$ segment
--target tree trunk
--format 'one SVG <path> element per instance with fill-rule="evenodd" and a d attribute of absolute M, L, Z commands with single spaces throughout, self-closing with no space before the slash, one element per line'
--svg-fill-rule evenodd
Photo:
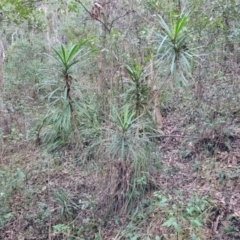
<path fill-rule="evenodd" d="M 155 75 L 153 64 L 153 60 L 151 60 L 150 65 L 150 78 L 151 84 L 150 82 L 151 87 L 151 91 L 153 98 L 153 116 L 156 122 L 157 126 L 157 129 L 160 133 L 162 128 L 163 127 L 162 116 L 160 109 L 159 95 L 159 91 L 157 89 Z"/>
<path fill-rule="evenodd" d="M 1 95 L 3 94 L 4 82 L 3 74 L 3 70 L 4 54 L 4 47 L 2 42 L 0 39 L 0 89 Z"/>

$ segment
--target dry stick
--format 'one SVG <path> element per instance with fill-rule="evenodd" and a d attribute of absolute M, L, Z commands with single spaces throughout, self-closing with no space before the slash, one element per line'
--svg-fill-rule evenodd
<path fill-rule="evenodd" d="M 115 21 L 120 20 L 118 19 L 122 18 L 131 13 L 134 13 L 136 11 L 134 10 L 128 10 L 126 13 L 120 16 L 119 16 L 112 20 L 111 24 L 109 25 L 111 26 L 110 29 L 111 29 Z"/>
<path fill-rule="evenodd" d="M 71 77 L 68 73 L 65 77 L 65 87 L 67 90 L 67 98 L 69 102 L 71 113 L 71 123 L 74 125 L 75 129 L 73 131 L 78 128 L 77 127 L 77 126 L 74 113 L 74 109 L 72 105 L 72 101 L 70 93 L 71 89 L 72 78 Z M 78 141 L 80 145 L 81 150 L 83 151 L 83 147 L 81 141 L 81 139 L 78 133 L 77 135 Z"/>
<path fill-rule="evenodd" d="M 101 92 L 103 87 L 103 83 L 101 79 L 103 78 L 102 75 L 102 60 L 100 60 L 99 63 L 99 71 L 98 90 L 100 94 Z M 110 30 L 107 25 L 102 21 L 98 18 L 93 18 L 96 20 L 100 22 L 104 28 L 103 33 L 104 31 L 102 38 L 103 36 L 103 43 L 106 43 L 104 41 L 104 40 L 106 37 L 107 32 L 105 31 L 107 30 L 109 34 L 111 32 L 111 28 Z M 76 0 L 84 9 L 92 18 L 92 13 L 84 6 L 80 0 Z M 103 56 L 103 52 L 101 50 L 100 55 L 100 59 L 105 58 L 101 56 Z M 103 44 L 103 46 L 106 45 L 104 44 Z"/>
<path fill-rule="evenodd" d="M 124 14 L 122 15 L 117 17 L 111 21 L 110 26 L 110 28 L 102 21 L 98 18 L 94 19 L 100 22 L 108 31 L 110 34 L 113 25 L 114 23 L 115 22 L 121 18 L 125 17 L 127 15 L 132 12 L 135 12 L 135 10 L 129 10 Z M 92 18 L 92 15 L 90 11 L 84 6 L 80 0 L 76 0 L 76 3 L 77 1 Z"/>
<path fill-rule="evenodd" d="M 0 39 L 0 90 L 3 95 L 4 85 L 3 70 L 3 65 L 5 53 L 4 55 L 4 46 L 2 41 Z"/>
<path fill-rule="evenodd" d="M 163 124 L 162 115 L 160 109 L 160 103 L 158 98 L 160 89 L 159 91 L 158 89 L 157 91 L 156 82 L 155 74 L 153 64 L 153 56 L 150 62 L 150 80 L 151 90 L 153 94 L 153 96 L 151 102 L 153 102 L 154 108 L 154 116 L 157 124 L 157 128 L 160 133 L 163 126 Z"/>
<path fill-rule="evenodd" d="M 84 6 L 80 0 L 76 0 L 84 9 L 92 18 L 92 15 L 90 11 Z M 104 22 L 103 22 L 98 18 L 94 19 L 98 21 L 106 28 L 104 29 L 107 29 L 110 34 L 111 30 L 111 29 L 108 28 Z"/>
<path fill-rule="evenodd" d="M 217 230 L 218 228 L 219 222 L 221 215 L 218 215 L 218 216 L 215 222 L 214 222 L 212 227 L 214 235 L 215 234 L 217 234 Z"/>
<path fill-rule="evenodd" d="M 50 170 L 49 172 L 50 165 L 49 167 L 50 161 L 48 161 L 48 173 L 47 171 L 48 177 L 47 175 L 48 181 L 48 191 L 47 189 L 48 193 L 48 199 L 50 203 Z M 52 215 L 50 210 L 49 222 L 48 235 L 48 240 L 49 240 L 53 239 L 51 237 L 51 225 Z"/>
<path fill-rule="evenodd" d="M 121 18 L 125 17 L 127 15 L 132 12 L 135 12 L 132 10 L 128 10 L 128 11 L 112 20 L 110 24 L 105 23 L 100 19 L 98 17 L 94 18 L 96 20 L 101 23 L 104 28 L 104 32 L 102 37 L 104 38 L 102 39 L 106 39 L 107 32 L 110 33 L 114 23 L 115 22 Z M 80 0 L 76 0 L 76 2 L 78 2 L 91 17 L 92 19 L 93 17 L 92 13 L 88 10 Z M 101 69 L 103 69 L 102 65 L 101 67 L 103 61 L 101 60 L 99 62 L 99 79 L 105 78 L 101 75 L 103 74 Z M 103 83 L 100 79 L 98 85 L 99 83 L 98 89 L 99 93 L 101 93 L 103 88 Z M 103 52 L 100 52 L 100 59 L 105 59 L 106 58 L 101 56 L 103 56 Z M 105 46 L 105 40 L 102 41 L 104 42 L 103 46 Z"/>
<path fill-rule="evenodd" d="M 3 113 L 4 107 L 3 108 L 4 91 L 4 79 L 3 70 L 4 54 L 4 46 L 2 41 L 0 39 L 0 106 L 1 104 L 0 108 L 0 112 L 2 117 L 2 119 L 0 120 L 5 121 L 3 120 L 5 117 Z M 4 146 L 3 136 L 1 139 L 1 159 L 3 159 L 3 153 L 4 149 L 3 144 Z"/>

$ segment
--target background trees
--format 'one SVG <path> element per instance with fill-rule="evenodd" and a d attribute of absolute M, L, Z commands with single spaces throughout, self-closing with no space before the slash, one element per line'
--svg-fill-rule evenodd
<path fill-rule="evenodd" d="M 160 1 L 156 0 L 104 1 L 67 0 L 63 1 L 0 1 L 0 37 L 6 50 L 3 69 L 4 82 L 0 75 L 1 92 L 0 101 L 1 171 L 0 202 L 1 210 L 0 223 L 2 239 L 24 238 L 63 239 L 213 239 L 225 239 L 239 237 L 239 211 L 238 207 L 239 173 L 239 91 L 239 1 L 214 1 L 196 0 Z"/>

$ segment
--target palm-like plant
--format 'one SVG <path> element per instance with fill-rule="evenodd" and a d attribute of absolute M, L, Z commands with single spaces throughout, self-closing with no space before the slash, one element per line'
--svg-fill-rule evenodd
<path fill-rule="evenodd" d="M 46 116 L 44 117 L 43 121 L 38 130 L 38 135 L 37 140 L 40 142 L 38 143 L 42 142 L 45 147 L 47 151 L 51 151 L 56 150 L 61 147 L 66 145 L 73 131 L 72 121 L 71 106 L 68 100 L 62 98 L 60 103 L 58 107 L 50 106 L 50 110 Z M 40 135 L 41 137 L 41 142 L 40 139 Z"/>
<path fill-rule="evenodd" d="M 53 57 L 56 61 L 58 61 L 62 68 L 61 70 L 64 75 L 69 74 L 70 69 L 81 60 L 77 59 L 77 58 L 79 54 L 83 49 L 82 46 L 87 42 L 85 41 L 81 44 L 75 44 L 69 48 L 66 46 L 61 45 L 60 50 L 58 50 L 54 48 L 53 49 L 56 55 L 57 56 Z"/>
<path fill-rule="evenodd" d="M 84 41 L 81 45 L 76 44 L 69 47 L 62 45 L 59 50 L 53 48 L 55 55 L 51 57 L 57 65 L 56 69 L 60 74 L 59 78 L 55 79 L 52 81 L 46 82 L 46 87 L 53 87 L 52 91 L 48 95 L 48 99 L 51 101 L 49 105 L 49 110 L 38 130 L 38 134 L 37 139 L 40 143 L 40 134 L 42 140 L 47 147 L 48 150 L 54 150 L 58 148 L 67 144 L 72 134 L 77 128 L 77 111 L 78 106 L 76 102 L 72 98 L 70 94 L 71 89 L 74 69 L 80 62 L 79 56 L 82 51 L 86 41 Z M 64 83 L 64 91 L 58 86 Z"/>
<path fill-rule="evenodd" d="M 167 68 L 167 79 L 171 75 L 176 83 L 182 83 L 185 87 L 188 83 L 186 76 L 190 76 L 191 74 L 192 63 L 198 56 L 194 53 L 194 49 L 189 49 L 188 42 L 189 32 L 186 27 L 188 16 L 181 15 L 169 26 L 160 15 L 160 24 L 162 28 L 161 32 L 157 34 L 157 38 L 156 39 L 158 43 L 160 43 L 157 49 L 156 60 L 157 65 L 162 68 L 165 67 Z"/>
<path fill-rule="evenodd" d="M 138 158 L 138 156 L 144 156 L 147 144 L 150 143 L 149 137 L 146 132 L 139 133 L 139 130 L 150 126 L 151 122 L 146 122 L 140 121 L 140 117 L 136 117 L 136 112 L 129 107 L 129 105 L 125 105 L 121 110 L 114 108 L 111 115 L 112 121 L 112 127 L 107 129 L 107 135 L 110 137 L 105 140 L 107 147 L 107 149 L 113 158 L 118 157 L 124 161 L 134 160 Z"/>
<path fill-rule="evenodd" d="M 111 115 L 111 120 L 104 132 L 105 138 L 100 145 L 101 150 L 105 145 L 104 154 L 108 153 L 113 162 L 112 169 L 107 176 L 107 186 L 115 193 L 109 195 L 109 206 L 113 206 L 111 211 L 115 211 L 118 209 L 122 209 L 126 213 L 134 208 L 135 204 L 139 201 L 145 192 L 148 179 L 148 162 L 151 150 L 153 149 L 154 145 L 150 138 L 154 135 L 144 130 L 147 128 L 151 128 L 151 122 L 143 121 L 141 116 L 136 117 L 136 113 L 130 105 L 125 105 L 121 108 L 113 108 Z"/>
<path fill-rule="evenodd" d="M 86 42 L 85 40 L 82 44 L 75 44 L 69 48 L 66 46 L 61 45 L 60 51 L 54 48 L 53 49 L 56 55 L 57 56 L 52 57 L 59 65 L 59 71 L 60 71 L 65 82 L 65 97 L 69 99 L 70 100 L 71 99 L 70 94 L 72 79 L 72 75 L 71 77 L 72 70 L 80 61 L 80 59 L 78 59 L 79 54 L 81 53 Z"/>
<path fill-rule="evenodd" d="M 141 110 L 144 109 L 144 108 L 147 103 L 148 92 L 149 88 L 143 76 L 143 68 L 141 65 L 135 64 L 133 65 L 126 65 L 125 68 L 128 73 L 130 77 L 130 82 L 127 90 L 125 94 L 126 98 L 126 101 L 132 103 L 134 106 L 135 111 L 137 116 L 141 116 Z"/>

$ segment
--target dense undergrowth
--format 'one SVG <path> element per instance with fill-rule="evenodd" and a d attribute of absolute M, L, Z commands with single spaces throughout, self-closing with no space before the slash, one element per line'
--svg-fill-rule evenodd
<path fill-rule="evenodd" d="M 237 38 L 226 38 L 228 31 L 222 27 L 217 16 L 208 23 L 205 17 L 201 17 L 201 4 L 197 5 L 194 16 L 199 19 L 198 25 L 191 11 L 180 11 L 172 2 L 172 13 L 165 7 L 160 16 L 146 14 L 160 11 L 159 1 L 147 1 L 142 8 L 137 5 L 127 13 L 128 21 L 123 17 L 121 22 L 111 29 L 117 18 L 110 25 L 108 20 L 98 34 L 91 24 L 75 29 L 77 10 L 70 12 L 71 17 L 66 24 L 58 28 L 58 41 L 64 34 L 69 43 L 54 44 L 50 49 L 41 33 L 32 31 L 10 40 L 13 30 L 7 25 L 6 42 L 8 46 L 4 63 L 4 84 L 0 97 L 1 110 L 0 178 L 0 239 L 12 240 L 19 239 L 23 240 L 44 239 L 114 240 L 207 239 L 240 239 L 240 193 L 239 172 L 240 150 L 239 64 L 234 54 L 240 49 L 234 45 Z M 150 30 L 139 15 L 149 18 Z M 26 22 L 17 27 L 24 32 Z M 129 29 L 125 33 L 124 26 L 130 22 Z M 213 34 L 218 34 L 218 39 L 212 40 Z M 185 8 L 192 10 L 190 2 Z"/>
<path fill-rule="evenodd" d="M 238 239 L 239 235 L 239 169 L 238 165 L 239 157 L 239 115 L 235 108 L 231 111 L 223 106 L 221 113 L 214 113 L 208 108 L 210 114 L 206 114 L 206 106 L 191 112 L 195 100 L 189 101 L 189 95 L 186 100 L 178 105 L 178 109 L 168 110 L 164 115 L 164 127 L 161 134 L 156 137 L 156 132 L 149 136 L 136 132 L 140 123 L 133 126 L 129 129 L 128 122 L 120 126 L 126 127 L 126 134 L 121 128 L 117 130 L 117 122 L 121 114 L 128 114 L 128 108 L 118 111 L 115 119 L 109 119 L 100 124 L 83 120 L 82 124 L 89 124 L 98 129 L 89 135 L 85 134 L 80 146 L 75 140 L 64 149 L 53 153 L 47 153 L 45 147 L 41 149 L 23 136 L 26 118 L 21 112 L 7 113 L 13 118 L 11 133 L 4 136 L 1 152 L 1 239 L 14 239 L 18 237 L 25 239 Z M 174 103 L 178 99 L 175 95 L 175 99 L 170 100 L 165 103 L 170 109 L 175 107 Z M 116 148 L 122 140 L 123 131 L 126 145 L 119 145 L 123 148 Z M 206 116 L 200 115 L 203 110 Z M 222 94 L 223 102 L 226 94 Z M 96 112 L 91 114 L 97 118 Z M 94 138 L 100 139 L 94 143 Z M 133 161 L 135 153 L 137 158 Z M 128 148 L 133 144 L 133 149 Z M 144 151 L 143 146 L 147 147 Z"/>

